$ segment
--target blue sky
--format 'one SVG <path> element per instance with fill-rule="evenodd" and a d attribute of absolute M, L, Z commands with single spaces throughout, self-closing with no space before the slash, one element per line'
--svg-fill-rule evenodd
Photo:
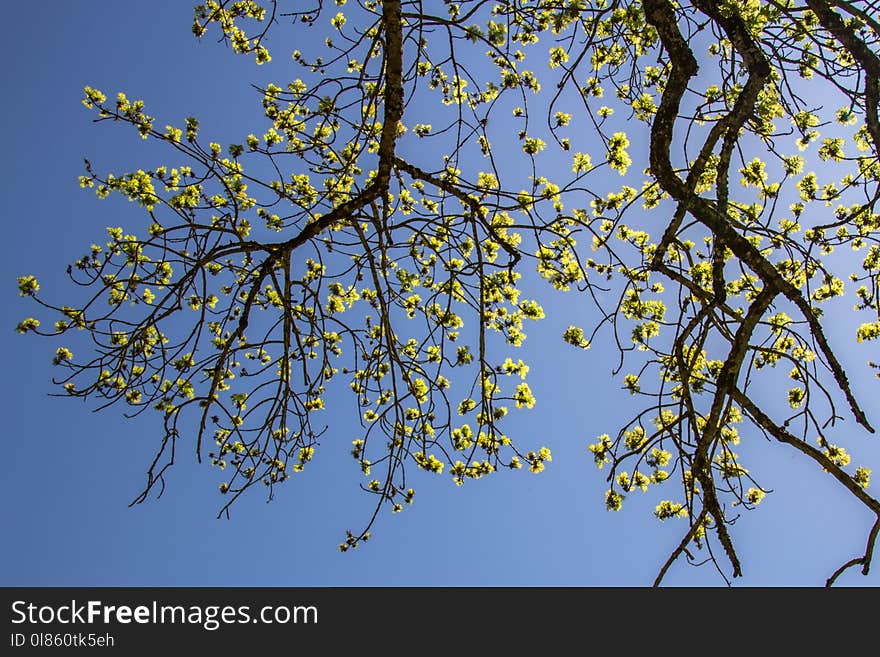
<path fill-rule="evenodd" d="M 382 514 L 369 543 L 343 555 L 336 548 L 347 528 L 359 529 L 371 502 L 358 488 L 361 478 L 348 454 L 353 425 L 332 422 L 313 464 L 284 487 L 269 504 L 258 490 L 236 503 L 230 519 L 218 519 L 217 475 L 182 448 L 164 496 L 129 509 L 128 502 L 139 494 L 160 427 L 152 415 L 126 420 L 118 407 L 94 414 L 95 403 L 50 397 L 54 341 L 15 334 L 15 323 L 35 310 L 17 294 L 15 277 L 34 273 L 49 299 L 67 299 L 72 288 L 63 270 L 111 225 L 131 226 L 141 221 L 139 210 L 122 200 L 98 201 L 76 183 L 85 156 L 101 170 L 153 165 L 156 152 L 122 126 L 92 124 L 93 115 L 79 104 L 84 84 L 142 99 L 157 120 L 179 124 L 190 114 L 201 119 L 203 135 L 225 142 L 263 131 L 258 97 L 249 84 L 270 74 L 207 38 L 200 44 L 190 33 L 191 9 L 184 0 L 154 2 L 144 17 L 143 2 L 56 2 L 40 20 L 21 2 L 6 7 L 7 24 L 16 26 L 2 43 L 5 66 L 2 72 L 4 151 L 6 250 L 0 269 L 4 338 L 0 343 L 6 374 L 0 382 L 6 407 L 5 470 L 0 481 L 5 539 L 0 546 L 0 585 L 232 585 L 337 586 L 358 585 L 647 585 L 681 537 L 684 522 L 654 520 L 655 497 L 629 500 L 620 513 L 605 512 L 603 474 L 595 469 L 586 446 L 600 433 L 613 430 L 632 402 L 610 375 L 613 364 L 599 346 L 577 357 L 557 337 L 572 320 L 570 301 L 548 294 L 547 319 L 531 327 L 523 357 L 533 360 L 530 381 L 539 403 L 517 421 L 522 442 L 551 447 L 554 459 L 543 474 L 503 473 L 457 488 L 445 477 L 417 476 L 417 503 L 400 515 Z M 842 489 L 795 452 L 756 437 L 749 464 L 773 492 L 755 513 L 746 513 L 732 528 L 745 567 L 741 585 L 815 585 L 863 548 L 871 518 Z M 716 585 L 722 582 L 710 567 L 694 569 L 681 561 L 666 578 L 672 585 Z M 859 464 L 880 464 L 879 439 L 847 441 Z M 843 357 L 853 368 L 852 379 L 873 390 L 863 353 Z M 866 579 L 852 571 L 839 580 L 848 585 L 880 585 L 879 568 Z"/>

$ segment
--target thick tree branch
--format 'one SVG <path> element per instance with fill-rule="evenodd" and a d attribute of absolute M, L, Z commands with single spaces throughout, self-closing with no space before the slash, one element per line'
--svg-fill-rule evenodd
<path fill-rule="evenodd" d="M 377 172 L 370 185 L 354 198 L 337 206 L 333 210 L 310 223 L 296 236 L 275 246 L 289 252 L 294 250 L 315 237 L 338 221 L 350 219 L 356 212 L 382 196 L 388 190 L 395 152 L 395 143 L 398 133 L 398 126 L 403 116 L 404 108 L 403 71 L 403 39 L 400 0 L 383 0 L 382 24 L 385 37 L 385 67 L 384 114 L 379 146 L 379 162 Z"/>
<path fill-rule="evenodd" d="M 880 59 L 854 32 L 843 20 L 824 0 L 807 0 L 807 4 L 816 15 L 820 22 L 844 47 L 860 65 L 865 74 L 865 83 L 864 87 L 866 123 L 874 145 L 876 154 L 880 157 L 880 117 L 878 117 L 878 105 L 880 105 Z"/>
<path fill-rule="evenodd" d="M 857 421 L 870 432 L 874 431 L 854 396 L 846 374 L 826 338 L 814 311 L 799 289 L 785 279 L 771 263 L 741 234 L 734 228 L 715 203 L 695 195 L 673 170 L 669 157 L 674 125 L 688 80 L 696 74 L 697 68 L 694 57 L 679 29 L 672 5 L 666 0 L 651 0 L 645 3 L 647 20 L 655 26 L 672 62 L 672 70 L 652 127 L 650 150 L 651 170 L 664 190 L 680 203 L 729 247 L 737 257 L 756 273 L 766 285 L 771 286 L 795 304 L 808 322 L 812 334 L 825 358 L 838 386 L 842 390 Z M 725 20 L 731 39 L 743 49 L 743 58 L 753 67 L 755 75 L 768 74 L 766 61 L 756 53 L 746 34 L 732 17 Z"/>

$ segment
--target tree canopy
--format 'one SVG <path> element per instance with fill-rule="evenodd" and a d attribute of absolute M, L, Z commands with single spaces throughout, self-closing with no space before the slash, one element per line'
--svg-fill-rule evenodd
<path fill-rule="evenodd" d="M 420 476 L 449 476 L 455 484 L 522 467 L 538 474 L 552 458 L 549 449 L 517 434 L 515 415 L 536 405 L 521 355 L 529 323 L 543 319 L 542 290 L 566 291 L 572 303 L 591 307 L 592 324 L 571 326 L 559 337 L 573 351 L 572 367 L 589 367 L 590 345 L 620 354 L 614 382 L 633 394 L 628 417 L 602 418 L 581 439 L 609 484 L 603 504 L 618 512 L 629 497 L 654 488 L 664 491 L 655 518 L 683 520 L 681 542 L 658 571 L 657 584 L 677 559 L 713 563 L 725 578 L 743 573 L 731 525 L 739 512 L 757 507 L 768 491 L 736 452 L 739 442 L 767 439 L 786 445 L 834 479 L 876 517 L 857 556 L 830 572 L 829 584 L 851 566 L 867 574 L 880 525 L 880 502 L 868 492 L 871 470 L 846 452 L 874 430 L 865 405 L 877 392 L 852 386 L 840 354 L 853 349 L 867 369 L 880 332 L 880 24 L 875 1 L 532 0 L 373 0 L 297 3 L 212 0 L 194 8 L 193 34 L 218 39 L 258 65 L 290 57 L 291 76 L 257 89 L 266 120 L 225 145 L 203 135 L 196 116 L 179 123 L 151 116 L 146 102 L 86 86 L 83 101 L 99 122 L 125 122 L 142 138 L 167 145 L 168 165 L 112 174 L 87 161 L 79 184 L 102 198 L 120 194 L 141 208 L 141 218 L 111 229 L 67 270 L 89 296 L 68 306 L 45 297 L 34 275 L 20 276 L 17 286 L 41 308 L 18 324 L 18 332 L 58 336 L 82 330 L 92 341 L 86 352 L 59 345 L 54 359 L 64 393 L 159 416 L 162 427 L 139 502 L 161 491 L 180 448 L 222 470 L 221 514 L 254 486 L 270 492 L 308 466 L 322 440 L 341 440 L 328 416 L 341 380 L 361 419 L 362 433 L 352 438 L 353 471 L 376 508 L 360 529 L 347 532 L 338 548 L 346 552 L 369 538 L 381 511 L 399 512 L 413 502 Z M 313 52 L 275 50 L 293 32 L 312 29 L 327 37 Z M 828 338 L 829 322 L 843 309 L 855 313 L 858 327 L 848 344 Z"/>

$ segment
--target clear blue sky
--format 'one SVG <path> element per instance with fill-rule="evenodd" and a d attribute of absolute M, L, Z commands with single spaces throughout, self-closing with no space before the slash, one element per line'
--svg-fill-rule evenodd
<path fill-rule="evenodd" d="M 361 478 L 348 454 L 353 426 L 332 423 L 314 462 L 267 503 L 259 490 L 236 503 L 230 520 L 218 520 L 217 474 L 182 449 L 164 497 L 129 509 L 128 502 L 140 491 L 159 429 L 153 415 L 125 420 L 119 407 L 93 414 L 94 403 L 50 397 L 54 341 L 15 334 L 15 323 L 36 310 L 17 295 L 16 276 L 34 273 L 49 299 L 66 299 L 72 289 L 63 270 L 111 225 L 141 225 L 141 212 L 122 200 L 99 202 L 76 183 L 86 156 L 102 171 L 155 164 L 155 152 L 120 125 L 94 125 L 79 101 L 84 84 L 142 99 L 158 121 L 179 124 L 189 114 L 201 118 L 203 136 L 225 142 L 265 129 L 259 118 L 259 98 L 248 84 L 267 74 L 208 38 L 200 44 L 190 33 L 191 7 L 183 0 L 137 3 L 126 0 L 53 3 L 37 15 L 26 2 L 4 7 L 8 34 L 3 40 L 2 103 L 5 255 L 0 266 L 4 375 L 0 381 L 5 408 L 4 469 L 0 482 L 4 539 L 0 544 L 0 585 L 319 585 L 648 585 L 684 530 L 684 521 L 660 523 L 651 516 L 657 497 L 633 495 L 620 513 L 605 512 L 603 474 L 595 469 L 586 445 L 598 434 L 615 429 L 631 401 L 610 374 L 612 365 L 598 347 L 575 358 L 557 336 L 573 320 L 558 296 L 544 305 L 549 318 L 529 330 L 530 382 L 539 402 L 518 424 L 522 442 L 551 447 L 554 458 L 543 474 L 503 473 L 456 488 L 447 477 L 418 476 L 416 504 L 400 515 L 382 514 L 369 543 L 344 555 L 336 549 L 346 528 L 359 529 L 371 501 L 358 488 Z M 732 529 L 744 566 L 743 585 L 819 585 L 841 563 L 863 551 L 870 518 L 841 488 L 793 451 L 752 436 L 760 449 L 747 448 L 750 467 L 773 492 L 755 513 L 746 513 Z M 682 560 L 666 578 L 670 585 L 716 585 L 722 582 L 711 568 L 692 569 Z M 847 442 L 858 463 L 880 465 L 878 439 Z M 865 352 L 844 360 L 854 366 L 852 379 L 877 393 L 863 366 Z M 867 579 L 850 570 L 839 582 L 854 585 L 880 585 L 880 564 Z"/>

